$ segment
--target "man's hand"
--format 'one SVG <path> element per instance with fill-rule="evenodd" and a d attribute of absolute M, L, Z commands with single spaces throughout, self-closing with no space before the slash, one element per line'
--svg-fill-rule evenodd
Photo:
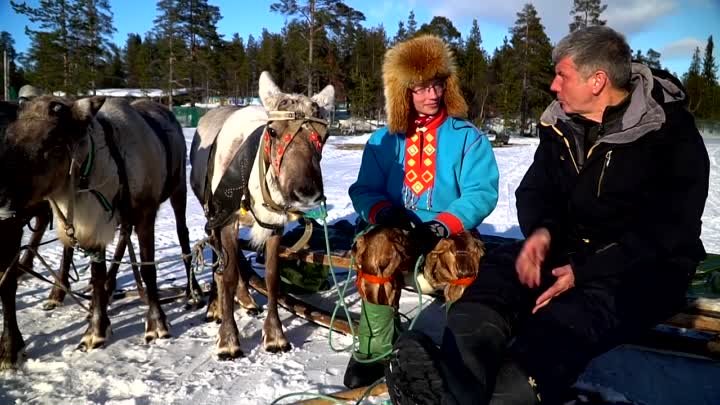
<path fill-rule="evenodd" d="M 551 237 L 549 231 L 545 228 L 538 228 L 525 242 L 521 251 L 516 261 L 516 270 L 519 279 L 522 284 L 530 288 L 535 288 L 539 286 L 541 281 L 540 270 L 543 262 L 550 247 Z"/>
<path fill-rule="evenodd" d="M 539 296 L 536 301 L 535 306 L 532 311 L 533 315 L 541 308 L 547 305 L 551 300 L 553 298 L 574 287 L 575 277 L 571 265 L 569 264 L 555 269 L 552 272 L 553 276 L 557 277 L 555 283 Z"/>

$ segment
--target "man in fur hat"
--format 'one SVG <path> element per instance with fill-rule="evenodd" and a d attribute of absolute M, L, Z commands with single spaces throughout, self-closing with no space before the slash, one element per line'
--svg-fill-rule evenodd
<path fill-rule="evenodd" d="M 450 309 L 440 350 L 428 337 L 414 331 L 399 337 L 385 372 L 393 404 L 500 405 L 564 404 L 577 397 L 570 389 L 591 359 L 649 329 L 686 306 L 686 291 L 698 264 L 706 256 L 700 237 L 702 213 L 708 193 L 709 161 L 704 142 L 687 107 L 687 98 L 680 82 L 670 74 L 631 62 L 631 50 L 624 37 L 607 26 L 593 26 L 573 32 L 559 42 L 552 53 L 556 74 L 550 88 L 558 98 L 541 114 L 540 141 L 533 161 L 516 192 L 518 220 L 526 240 L 487 252 L 477 278 Z"/>
<path fill-rule="evenodd" d="M 411 229 L 413 243 L 419 244 L 420 254 L 428 253 L 441 238 L 477 227 L 495 208 L 498 195 L 498 170 L 490 143 L 484 134 L 464 118 L 467 113 L 467 105 L 462 95 L 453 56 L 448 46 L 439 37 L 424 35 L 397 44 L 386 52 L 383 65 L 383 77 L 388 125 L 372 134 L 365 147 L 357 181 L 348 189 L 354 208 L 366 223 Z M 396 308 L 364 300 L 359 333 L 360 349 L 350 360 L 344 379 L 345 385 L 352 388 L 369 384 L 382 377 L 384 364 L 359 362 L 355 360 L 379 357 L 391 349 L 394 338 L 393 320 Z"/>

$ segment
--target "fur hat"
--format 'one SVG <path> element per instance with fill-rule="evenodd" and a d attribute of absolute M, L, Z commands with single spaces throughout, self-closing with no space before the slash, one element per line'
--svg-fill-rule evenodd
<path fill-rule="evenodd" d="M 449 116 L 462 118 L 466 117 L 468 108 L 461 91 L 454 58 L 450 49 L 440 38 L 432 35 L 423 35 L 398 43 L 386 52 L 383 64 L 383 76 L 386 111 L 390 133 L 406 132 L 412 105 L 411 93 L 407 90 L 416 85 L 428 82 L 434 79 L 446 79 L 446 87 L 443 98 Z"/>

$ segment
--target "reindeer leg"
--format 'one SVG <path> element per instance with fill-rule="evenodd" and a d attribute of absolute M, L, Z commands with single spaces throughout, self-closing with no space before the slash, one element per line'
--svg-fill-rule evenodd
<path fill-rule="evenodd" d="M 146 294 L 148 306 L 148 310 L 146 314 L 145 335 L 145 341 L 148 343 L 157 338 L 166 338 L 170 337 L 166 317 L 160 305 L 157 283 L 157 273 L 155 264 L 143 264 L 140 271 L 146 287 Z M 144 214 L 139 224 L 135 227 L 140 247 L 140 257 L 142 262 L 154 262 L 154 244 L 155 240 L 154 236 L 155 226 L 156 209 L 149 208 Z"/>
<path fill-rule="evenodd" d="M 250 276 L 254 270 L 252 268 L 250 263 L 245 256 L 242 249 L 238 249 L 237 252 L 238 267 L 240 274 L 239 280 L 235 295 L 235 299 L 246 311 L 249 315 L 254 316 L 258 315 L 261 310 L 250 293 L 248 288 Z"/>
<path fill-rule="evenodd" d="M 116 288 L 116 281 L 117 275 L 120 265 L 119 263 L 124 256 L 128 241 L 130 237 L 131 228 L 122 226 L 113 258 L 113 262 L 110 267 L 105 285 L 105 290 L 108 295 L 108 302 L 111 302 Z"/>
<path fill-rule="evenodd" d="M 39 207 L 35 216 L 35 229 L 32 233 L 29 243 L 29 246 L 36 250 L 37 250 L 47 227 L 50 222 L 51 216 L 51 212 L 48 206 L 44 207 Z M 34 254 L 31 252 L 26 250 L 21 258 L 20 263 L 24 267 L 32 269 L 33 265 Z"/>
<path fill-rule="evenodd" d="M 70 287 L 69 278 L 70 267 L 72 263 L 74 251 L 73 247 L 64 247 L 60 267 L 60 282 L 67 290 Z M 54 286 L 49 294 L 48 301 L 43 306 L 43 310 L 52 310 L 63 303 L 66 294 L 66 290 L 58 286 Z"/>
<path fill-rule="evenodd" d="M 220 323 L 222 319 L 221 295 L 223 290 L 223 282 L 222 271 L 224 268 L 219 269 L 215 266 L 213 269 L 213 276 L 208 301 L 208 306 L 205 318 L 206 322 L 213 322 Z M 212 257 L 213 263 L 217 263 L 218 259 L 216 251 L 222 252 L 222 245 L 219 236 L 215 230 L 212 239 L 211 237 L 211 242 L 215 248 L 212 252 Z"/>
<path fill-rule="evenodd" d="M 7 229 L 2 229 L 0 237 L 4 249 L 0 250 L 0 272 L 5 279 L 0 286 L 0 299 L 2 303 L 3 315 L 3 329 L 0 338 L 0 370 L 9 369 L 17 364 L 22 350 L 25 344 L 17 323 L 16 312 L 16 298 L 18 270 L 16 266 L 6 269 L 17 253 L 20 246 L 22 231 L 22 227 L 19 225 L 12 224 Z M 8 274 L 3 274 L 6 270 Z"/>
<path fill-rule="evenodd" d="M 229 359 L 244 356 L 239 345 L 239 333 L 234 317 L 234 292 L 236 291 L 239 277 L 236 259 L 238 249 L 237 236 L 238 232 L 236 223 L 232 223 L 225 226 L 221 231 L 221 243 L 225 260 L 225 266 L 222 276 L 222 291 L 220 295 L 222 310 L 222 321 L 218 333 L 217 354 L 220 359 Z"/>
<path fill-rule="evenodd" d="M 268 292 L 268 301 L 266 318 L 263 327 L 263 346 L 266 351 L 271 352 L 288 351 L 291 347 L 284 334 L 278 313 L 279 278 L 278 261 L 280 241 L 280 235 L 273 234 L 266 242 L 266 260 L 265 264 L 266 268 L 266 285 Z"/>
<path fill-rule="evenodd" d="M 99 252 L 100 257 L 98 261 L 93 261 L 91 265 L 92 300 L 91 313 L 88 328 L 84 334 L 78 348 L 83 351 L 88 351 L 103 346 L 107 337 L 110 333 L 110 321 L 107 312 L 108 299 L 105 290 L 105 281 L 107 273 L 105 258 L 105 248 L 103 247 Z"/>
<path fill-rule="evenodd" d="M 200 308 L 204 305 L 203 293 L 191 267 L 192 259 L 190 256 L 191 252 L 189 236 L 189 232 L 186 223 L 186 203 L 187 187 L 184 181 L 170 197 L 170 202 L 175 216 L 176 228 L 181 250 L 184 256 L 184 263 L 186 271 L 187 282 L 185 294 L 186 294 L 186 303 L 185 308 L 191 310 L 196 310 Z"/>

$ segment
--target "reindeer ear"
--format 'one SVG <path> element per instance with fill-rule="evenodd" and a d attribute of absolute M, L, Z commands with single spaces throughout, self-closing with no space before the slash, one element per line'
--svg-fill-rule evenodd
<path fill-rule="evenodd" d="M 94 97 L 85 98 L 78 100 L 74 103 L 72 107 L 73 117 L 81 121 L 90 121 L 96 115 L 100 108 L 105 104 L 106 98 L 101 96 Z"/>
<path fill-rule="evenodd" d="M 319 107 L 323 108 L 328 111 L 334 108 L 335 95 L 335 91 L 333 85 L 328 85 L 319 93 L 313 95 L 311 99 L 318 104 Z"/>
<path fill-rule="evenodd" d="M 283 94 L 272 78 L 269 72 L 263 71 L 260 76 L 259 81 L 259 95 L 262 103 L 267 111 L 274 110 L 277 106 L 279 96 Z"/>

